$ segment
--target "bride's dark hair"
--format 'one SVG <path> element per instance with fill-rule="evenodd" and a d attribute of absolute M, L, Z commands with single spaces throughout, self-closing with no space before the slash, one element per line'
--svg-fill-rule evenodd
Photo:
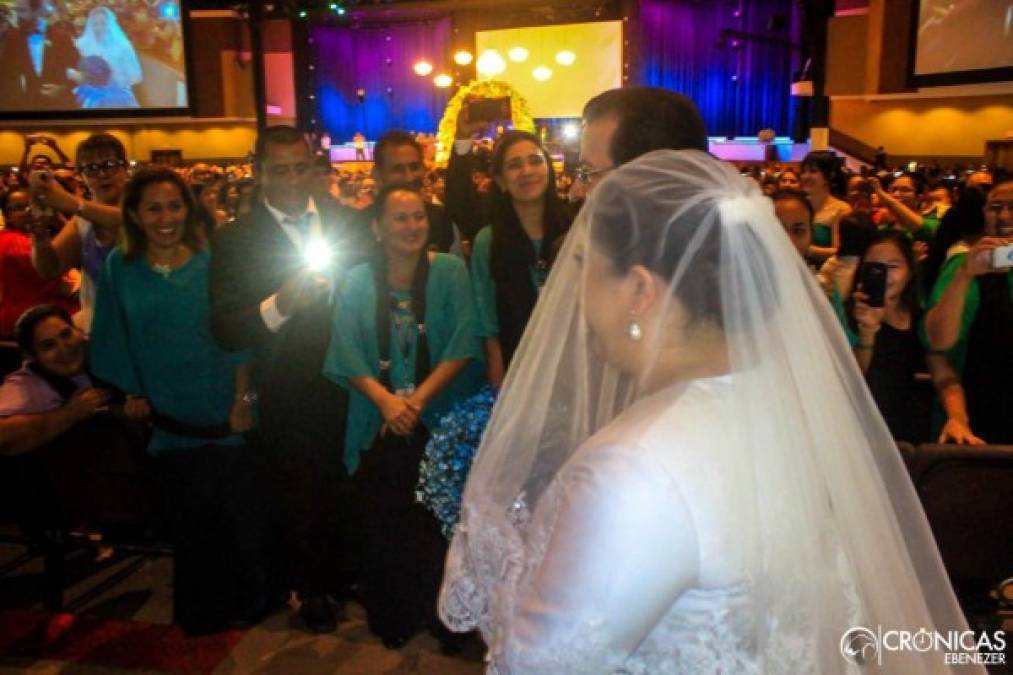
<path fill-rule="evenodd" d="M 675 296 L 688 314 L 691 323 L 708 322 L 721 329 L 725 329 L 722 296 L 726 290 L 722 288 L 721 260 L 725 228 L 717 220 L 719 211 L 712 199 L 702 194 L 665 194 L 665 185 L 653 185 L 646 198 L 640 191 L 634 203 L 627 186 L 606 179 L 597 189 L 590 221 L 592 242 L 609 258 L 617 274 L 624 275 L 635 265 L 641 265 L 671 285 Z M 772 263 L 767 257 L 763 247 L 757 242 L 750 249 L 767 262 L 762 269 L 772 271 Z M 753 232 L 744 229 L 744 236 L 755 241 Z M 774 308 L 765 306 L 764 315 L 768 314 Z"/>

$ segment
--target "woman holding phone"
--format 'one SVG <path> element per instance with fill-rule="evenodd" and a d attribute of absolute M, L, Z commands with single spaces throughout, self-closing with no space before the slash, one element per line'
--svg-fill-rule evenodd
<path fill-rule="evenodd" d="M 950 389 L 954 384 L 959 388 L 952 368 L 944 356 L 926 353 L 920 341 L 918 327 L 923 314 L 913 242 L 905 232 L 898 230 L 883 230 L 874 235 L 862 256 L 849 306 L 850 322 L 860 338 L 853 351 L 875 401 L 894 438 L 914 443 L 930 442 L 931 399 L 917 377 L 928 371 L 942 401 L 951 401 L 947 410 L 950 417 L 959 417 L 951 404 L 957 392 Z"/>
<path fill-rule="evenodd" d="M 999 184 L 988 193 L 984 208 L 984 234 L 966 251 L 955 252 L 944 263 L 931 294 L 924 324 L 926 346 L 932 350 L 945 351 L 958 374 L 967 396 L 963 427 L 957 430 L 972 442 L 1013 443 L 1013 426 L 1009 421 L 1009 387 L 1013 375 L 1013 268 L 996 264 L 995 250 L 1013 242 L 1013 181 L 1008 180 Z"/>

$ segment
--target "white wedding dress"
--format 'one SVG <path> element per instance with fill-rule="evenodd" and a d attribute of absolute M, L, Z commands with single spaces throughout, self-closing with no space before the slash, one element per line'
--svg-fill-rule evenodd
<path fill-rule="evenodd" d="M 941 675 L 953 672 L 940 651 L 880 651 L 857 658 L 841 640 L 852 630 L 967 630 L 912 483 L 825 296 L 790 244 L 767 198 L 733 169 L 698 151 L 658 151 L 616 168 L 591 194 L 560 252 L 512 363 L 465 486 L 461 517 L 450 546 L 440 598 L 440 617 L 455 632 L 479 629 L 488 647 L 489 673 L 497 675 L 837 675 L 853 673 Z M 668 284 L 655 319 L 621 348 L 608 340 L 638 287 L 633 272 L 621 272 L 638 260 Z M 700 370 L 726 362 L 729 374 L 699 379 L 679 378 L 694 356 Z M 669 365 L 667 384 L 648 377 L 663 357 Z M 632 367 L 628 353 L 636 353 L 645 367 Z M 709 340 L 691 337 L 700 326 Z"/>
<path fill-rule="evenodd" d="M 749 641 L 748 613 L 742 612 L 743 582 L 735 548 L 735 516 L 723 509 L 721 476 L 711 472 L 706 461 L 717 445 L 729 442 L 720 420 L 729 419 L 726 392 L 729 378 L 716 378 L 667 389 L 639 402 L 582 446 L 570 459 L 543 497 L 546 508 L 536 509 L 530 530 L 541 534 L 529 543 L 525 578 L 521 577 L 513 624 L 504 627 L 490 650 L 495 668 L 511 673 L 697 673 L 718 672 L 757 673 Z M 555 523 L 541 522 L 547 513 L 559 514 Z"/>
<path fill-rule="evenodd" d="M 736 513 L 726 506 L 735 501 L 714 462 L 732 452 L 738 440 L 728 429 L 728 420 L 735 419 L 729 390 L 731 377 L 723 376 L 672 386 L 638 402 L 577 450 L 545 492 L 528 525 L 522 573 L 517 576 L 512 622 L 490 628 L 489 673 L 535 675 L 627 673 L 639 675 L 800 672 L 815 661 L 808 647 L 799 641 L 787 646 L 782 655 L 798 665 L 762 668 L 755 653 L 752 598 L 742 569 Z"/>

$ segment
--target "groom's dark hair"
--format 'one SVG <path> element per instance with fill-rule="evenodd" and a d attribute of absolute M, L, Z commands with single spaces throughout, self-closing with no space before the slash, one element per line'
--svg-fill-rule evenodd
<path fill-rule="evenodd" d="M 708 140 L 703 120 L 693 101 L 686 96 L 661 88 L 640 86 L 608 90 L 586 102 L 582 115 L 584 122 L 591 122 L 614 115 L 619 122 L 610 143 L 609 154 L 616 167 L 651 151 L 665 149 L 677 150 L 692 149 L 708 152 Z"/>

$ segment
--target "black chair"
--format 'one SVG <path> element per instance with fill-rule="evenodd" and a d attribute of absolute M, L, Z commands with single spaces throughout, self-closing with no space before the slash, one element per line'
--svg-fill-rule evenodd
<path fill-rule="evenodd" d="M 1013 576 L 1013 446 L 967 446 L 926 444 L 918 446 L 908 466 L 953 586 L 971 625 L 994 627 L 1013 617 L 1013 603 L 1003 597 L 999 587 Z"/>
<path fill-rule="evenodd" d="M 905 464 L 909 471 L 910 471 L 916 452 L 916 447 L 912 444 L 908 442 L 899 440 L 895 442 Z"/>
<path fill-rule="evenodd" d="M 37 557 L 43 557 L 42 599 L 44 607 L 52 611 L 71 610 L 85 605 L 141 568 L 147 559 L 171 555 L 171 550 L 149 534 L 157 523 L 157 506 L 147 474 L 145 440 L 134 427 L 118 417 L 110 415 L 96 417 L 81 423 L 46 446 L 16 457 L 0 458 L 0 478 L 7 501 L 3 515 L 17 523 L 20 534 L 0 535 L 0 541 L 21 546 L 24 552 L 13 560 L 0 563 L 0 577 L 12 574 Z M 64 596 L 69 580 L 67 558 L 91 554 L 102 544 L 112 545 L 122 561 L 123 556 L 136 558 L 131 563 L 68 603 Z M 100 542 L 70 535 L 74 524 L 82 519 L 101 528 L 107 537 Z"/>

